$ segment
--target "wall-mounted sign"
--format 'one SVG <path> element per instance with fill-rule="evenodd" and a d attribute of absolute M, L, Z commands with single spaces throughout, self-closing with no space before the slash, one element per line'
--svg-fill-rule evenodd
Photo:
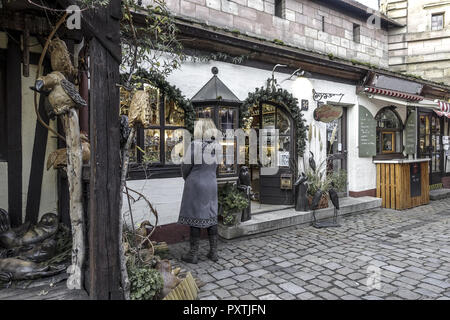
<path fill-rule="evenodd" d="M 410 166 L 410 191 L 411 197 L 417 197 L 421 196 L 421 164 L 419 163 L 411 163 Z"/>
<path fill-rule="evenodd" d="M 285 190 L 291 190 L 293 186 L 292 180 L 292 174 L 281 174 L 280 179 L 280 189 Z"/>
<path fill-rule="evenodd" d="M 329 105 L 330 104 L 325 104 L 320 106 L 314 110 L 314 119 L 317 121 L 328 123 L 340 118 L 343 114 L 343 110 L 342 107 Z"/>
<path fill-rule="evenodd" d="M 359 106 L 359 157 L 371 157 L 376 155 L 376 122 L 370 111 L 363 106 Z"/>
<path fill-rule="evenodd" d="M 417 120 L 416 113 L 414 110 L 409 116 L 405 125 L 405 150 L 406 154 L 415 154 L 416 152 L 416 145 L 417 141 L 416 137 L 417 131 Z"/>

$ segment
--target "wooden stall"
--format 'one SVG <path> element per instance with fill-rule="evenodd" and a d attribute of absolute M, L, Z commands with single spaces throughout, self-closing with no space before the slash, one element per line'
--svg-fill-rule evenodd
<path fill-rule="evenodd" d="M 377 167 L 377 197 L 382 198 L 382 207 L 398 210 L 408 209 L 429 203 L 429 180 L 428 163 L 431 159 L 417 159 L 413 160 L 403 159 L 397 160 L 386 160 L 374 161 Z"/>

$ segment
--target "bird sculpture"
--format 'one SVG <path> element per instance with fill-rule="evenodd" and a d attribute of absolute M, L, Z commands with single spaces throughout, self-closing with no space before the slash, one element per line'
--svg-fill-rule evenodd
<path fill-rule="evenodd" d="M 329 195 L 334 207 L 334 212 L 333 221 L 335 226 L 337 226 L 337 224 L 338 210 L 340 209 L 339 204 L 339 198 L 337 193 L 335 189 L 335 185 L 334 182 L 331 182 L 331 187 L 329 191 Z"/>
<path fill-rule="evenodd" d="M 54 38 L 49 45 L 49 50 L 52 70 L 61 72 L 66 78 L 71 79 L 75 79 L 77 75 L 77 70 L 73 66 L 68 49 L 64 41 L 58 38 Z"/>
<path fill-rule="evenodd" d="M 313 225 L 315 226 L 317 225 L 317 221 L 315 213 L 315 211 L 318 207 L 323 194 L 323 191 L 320 189 L 318 189 L 315 194 L 312 200 L 311 208 L 313 211 L 313 218 L 314 220 Z"/>
<path fill-rule="evenodd" d="M 313 152 L 310 151 L 311 157 L 309 159 L 309 165 L 311 169 L 315 172 L 316 170 L 316 163 L 314 159 L 314 155 Z"/>
<path fill-rule="evenodd" d="M 308 179 L 306 175 L 303 172 L 302 174 L 295 183 L 294 185 L 296 189 L 296 198 L 295 207 L 296 211 L 308 211 L 309 207 L 308 205 L 307 192 L 308 187 L 307 183 L 306 183 Z"/>
<path fill-rule="evenodd" d="M 54 114 L 59 115 L 65 114 L 72 108 L 76 108 L 87 105 L 86 101 L 80 96 L 76 88 L 72 83 L 68 81 L 62 73 L 58 71 L 54 71 L 46 76 L 39 77 L 31 89 L 41 93 L 48 94 L 48 100 L 53 109 Z"/>
<path fill-rule="evenodd" d="M 48 156 L 47 163 L 47 171 L 52 167 L 56 169 L 62 168 L 67 166 L 67 152 L 66 148 L 62 148 L 54 151 Z M 88 163 L 90 159 L 90 144 L 86 134 L 83 131 L 80 135 L 82 150 L 82 160 L 84 164 Z"/>
<path fill-rule="evenodd" d="M 31 229 L 27 223 L 15 229 L 11 229 L 5 232 L 0 233 L 0 246 L 7 249 L 39 243 L 52 236 L 57 232 L 59 224 L 57 215 L 53 213 L 45 213 L 41 218 L 38 224 L 31 227 Z"/>
<path fill-rule="evenodd" d="M 239 172 L 239 184 L 242 186 L 250 186 L 251 184 L 249 170 L 247 166 L 242 166 Z"/>

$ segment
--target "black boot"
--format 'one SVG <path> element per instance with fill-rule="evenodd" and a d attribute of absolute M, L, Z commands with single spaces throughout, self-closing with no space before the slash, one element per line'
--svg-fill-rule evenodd
<path fill-rule="evenodd" d="M 190 234 L 190 251 L 186 254 L 181 257 L 182 260 L 189 263 L 196 264 L 198 263 L 199 242 L 200 240 L 200 228 L 191 227 Z"/>
<path fill-rule="evenodd" d="M 216 262 L 218 261 L 217 248 L 218 242 L 218 238 L 217 225 L 213 226 L 212 226 L 207 229 L 208 233 L 209 240 L 210 246 L 210 250 L 208 254 L 207 255 L 208 258 L 213 261 Z"/>

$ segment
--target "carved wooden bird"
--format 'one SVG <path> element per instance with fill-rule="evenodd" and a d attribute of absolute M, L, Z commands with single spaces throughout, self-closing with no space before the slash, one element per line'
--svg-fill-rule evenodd
<path fill-rule="evenodd" d="M 67 165 L 67 152 L 66 148 L 62 148 L 54 151 L 48 156 L 47 165 L 47 171 L 52 167 L 56 169 L 68 166 Z M 84 164 L 88 164 L 90 157 L 90 144 L 86 134 L 81 132 L 80 136 L 82 149 L 82 159 Z"/>
<path fill-rule="evenodd" d="M 314 159 L 314 155 L 313 152 L 310 151 L 311 157 L 309 159 L 309 165 L 311 169 L 315 172 L 316 170 L 316 163 Z"/>
<path fill-rule="evenodd" d="M 65 78 L 61 72 L 57 71 L 55 71 L 45 76 L 39 77 L 35 84 L 31 89 L 41 93 L 49 94 L 48 99 L 56 115 L 61 115 L 68 112 L 70 108 L 76 108 L 87 105 L 86 101 L 80 96 L 75 86 Z"/>
<path fill-rule="evenodd" d="M 77 75 L 77 70 L 73 66 L 68 49 L 64 41 L 58 38 L 51 40 L 49 46 L 49 50 L 52 70 L 61 72 L 66 77 L 69 79 L 75 79 Z"/>

